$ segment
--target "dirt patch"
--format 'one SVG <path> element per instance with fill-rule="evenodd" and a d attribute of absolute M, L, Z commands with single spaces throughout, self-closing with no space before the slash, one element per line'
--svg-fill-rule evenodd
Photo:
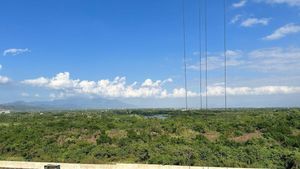
<path fill-rule="evenodd" d="M 292 131 L 292 135 L 295 136 L 299 136 L 300 134 L 300 130 L 299 129 L 295 129 Z"/>
<path fill-rule="evenodd" d="M 97 143 L 97 139 L 101 133 L 102 132 L 98 131 L 93 134 L 89 136 L 87 136 L 83 139 L 90 143 L 95 144 Z"/>
<path fill-rule="evenodd" d="M 250 133 L 244 134 L 244 135 L 232 138 L 230 139 L 236 142 L 245 142 L 252 139 L 257 138 L 258 138 L 262 137 L 262 133 L 258 131 L 254 131 L 256 132 Z"/>
<path fill-rule="evenodd" d="M 215 141 L 219 138 L 220 134 L 218 132 L 214 131 L 210 131 L 203 134 L 203 136 L 207 138 L 207 139 L 211 141 Z"/>
<path fill-rule="evenodd" d="M 61 145 L 65 144 L 67 137 L 63 135 L 60 135 L 57 140 L 57 142 L 60 146 Z"/>
<path fill-rule="evenodd" d="M 125 130 L 121 130 L 113 129 L 106 132 L 106 134 L 111 138 L 119 138 L 117 139 L 123 138 L 127 136 L 127 132 Z"/>
<path fill-rule="evenodd" d="M 57 143 L 60 145 L 63 145 L 67 143 L 74 143 L 78 141 L 85 141 L 92 144 L 96 144 L 97 143 L 97 139 L 99 136 L 101 132 L 99 131 L 94 132 L 96 133 L 90 134 L 89 133 L 82 131 L 78 131 L 78 133 L 77 133 L 73 131 L 68 131 L 64 133 L 59 135 L 57 139 Z"/>

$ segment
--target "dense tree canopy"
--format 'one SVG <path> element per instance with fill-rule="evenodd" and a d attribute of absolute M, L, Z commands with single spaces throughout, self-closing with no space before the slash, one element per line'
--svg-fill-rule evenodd
<path fill-rule="evenodd" d="M 211 110 L 207 113 L 199 111 L 189 111 L 185 112 L 172 110 L 124 110 L 56 112 L 32 113 L 16 113 L 0 115 L 0 160 L 14 160 L 60 162 L 93 163 L 140 163 L 205 166 L 252 167 L 287 168 L 300 168 L 300 109 L 238 109 L 224 112 L 217 110 Z"/>

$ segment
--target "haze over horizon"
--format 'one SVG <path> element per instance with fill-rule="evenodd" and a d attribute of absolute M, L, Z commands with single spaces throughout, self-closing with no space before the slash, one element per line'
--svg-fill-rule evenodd
<path fill-rule="evenodd" d="M 51 0 L 33 1 L 2 0 L 0 3 L 3 7 L 0 13 L 0 104 L 17 101 L 46 101 L 76 97 L 112 99 L 142 107 L 183 107 L 185 93 L 183 71 L 182 22 L 181 0 L 164 0 L 160 1 L 146 0 L 119 0 L 101 1 L 93 0 L 87 1 L 73 0 L 55 1 Z M 228 78 L 228 107 L 300 107 L 300 0 L 228 0 L 227 8 Z M 224 103 L 223 58 L 223 4 L 216 0 L 208 1 L 208 107 L 222 107 Z M 199 83 L 199 0 L 186 0 L 188 89 L 189 107 L 199 107 Z M 202 36 L 204 26 L 202 21 Z"/>

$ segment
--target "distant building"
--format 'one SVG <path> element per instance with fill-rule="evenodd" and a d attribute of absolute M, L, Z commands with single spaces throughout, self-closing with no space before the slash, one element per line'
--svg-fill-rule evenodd
<path fill-rule="evenodd" d="M 9 114 L 10 112 L 10 110 L 8 110 L 0 109 L 0 114 Z"/>

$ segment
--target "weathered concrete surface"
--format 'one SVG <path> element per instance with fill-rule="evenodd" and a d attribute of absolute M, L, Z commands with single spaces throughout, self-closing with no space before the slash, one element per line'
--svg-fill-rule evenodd
<path fill-rule="evenodd" d="M 35 169 L 44 169 L 44 166 L 48 164 L 57 164 L 61 166 L 61 169 L 234 169 L 232 168 L 228 168 L 208 167 L 199 167 L 179 166 L 175 166 L 159 165 L 155 165 L 135 164 L 118 164 L 104 165 L 83 164 L 79 164 L 59 163 L 50 163 L 30 162 L 26 162 L 6 161 L 0 161 L 0 168 L 5 168 L 3 167 L 10 168 L 14 168 Z M 237 169 L 239 168 L 234 168 Z"/>

